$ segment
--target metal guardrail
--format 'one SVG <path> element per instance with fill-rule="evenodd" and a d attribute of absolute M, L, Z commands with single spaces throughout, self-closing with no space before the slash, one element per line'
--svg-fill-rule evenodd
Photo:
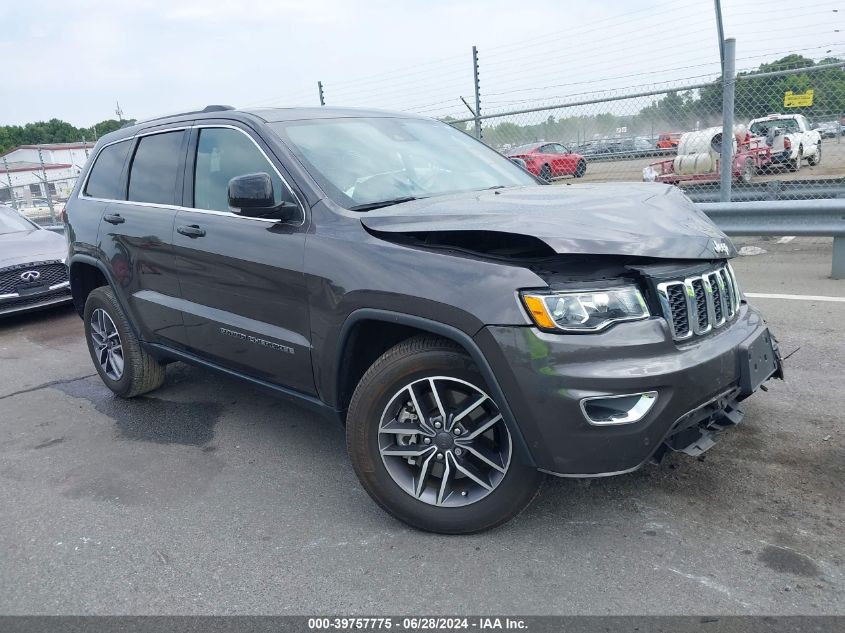
<path fill-rule="evenodd" d="M 840 178 L 793 181 L 784 181 L 780 180 L 756 183 L 734 183 L 732 187 L 732 202 L 791 200 L 810 200 L 816 198 L 845 198 L 845 179 Z M 718 184 L 697 184 L 684 189 L 685 193 L 696 203 L 720 202 L 720 190 Z"/>
<path fill-rule="evenodd" d="M 816 200 L 698 203 L 698 207 L 728 235 L 769 235 L 821 236 L 834 238 L 831 276 L 835 279 L 845 279 L 845 200 L 828 199 Z"/>

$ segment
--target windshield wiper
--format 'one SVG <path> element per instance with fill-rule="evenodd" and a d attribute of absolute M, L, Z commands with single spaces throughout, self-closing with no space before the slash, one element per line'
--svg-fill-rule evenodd
<path fill-rule="evenodd" d="M 367 211 L 381 208 L 401 203 L 421 199 L 418 197 L 410 196 L 406 196 L 383 201 L 361 204 L 349 207 L 350 210 L 357 211 Z"/>

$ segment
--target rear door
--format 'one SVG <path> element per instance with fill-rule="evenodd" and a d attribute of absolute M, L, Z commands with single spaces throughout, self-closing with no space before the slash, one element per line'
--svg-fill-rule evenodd
<path fill-rule="evenodd" d="M 172 129 L 165 128 L 141 134 L 135 140 L 129 161 L 128 174 L 120 199 L 110 202 L 102 218 L 99 235 L 100 247 L 108 259 L 108 265 L 131 314 L 131 319 L 145 341 L 182 345 L 186 341 L 179 303 L 179 284 L 175 269 L 172 245 L 173 225 L 180 198 L 188 134 L 186 128 Z"/>
<path fill-rule="evenodd" d="M 245 374 L 310 394 L 315 393 L 310 350 L 310 333 L 303 264 L 307 217 L 305 209 L 282 175 L 282 170 L 269 157 L 269 149 L 253 131 L 243 126 L 210 124 L 197 126 L 192 132 L 185 181 L 185 209 L 177 214 L 174 242 L 188 342 L 194 353 L 215 363 Z M 296 220 L 290 222 L 244 217 L 229 209 L 227 195 L 229 179 L 258 172 L 270 174 L 277 203 L 284 201 L 299 204 L 300 212 Z"/>

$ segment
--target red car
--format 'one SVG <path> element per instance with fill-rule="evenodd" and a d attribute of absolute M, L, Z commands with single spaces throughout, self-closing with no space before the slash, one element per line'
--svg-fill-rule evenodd
<path fill-rule="evenodd" d="M 586 159 L 579 154 L 572 152 L 559 143 L 548 143 L 544 142 L 524 145 L 514 148 L 508 152 L 508 157 L 523 160 L 528 171 L 547 181 L 560 176 L 569 175 L 579 178 L 585 174 L 587 165 Z"/>

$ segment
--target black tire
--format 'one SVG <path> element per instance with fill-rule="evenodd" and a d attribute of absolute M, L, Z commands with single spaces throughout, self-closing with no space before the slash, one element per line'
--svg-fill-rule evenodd
<path fill-rule="evenodd" d="M 584 176 L 586 172 L 587 166 L 586 161 L 582 160 L 578 160 L 574 174 L 575 178 L 580 178 Z"/>
<path fill-rule="evenodd" d="M 539 173 L 539 177 L 543 180 L 547 182 L 551 182 L 552 178 L 552 172 L 550 167 L 548 164 L 544 164 L 541 168 Z"/>
<path fill-rule="evenodd" d="M 524 459 L 514 448 L 505 472 L 493 489 L 480 499 L 454 507 L 427 503 L 400 486 L 390 473 L 380 452 L 379 438 L 383 415 L 399 393 L 414 381 L 437 376 L 441 379 L 461 381 L 486 393 L 486 386 L 472 360 L 459 346 L 448 340 L 432 336 L 418 336 L 400 343 L 383 354 L 367 371 L 356 388 L 349 407 L 347 419 L 347 447 L 353 467 L 364 488 L 379 506 L 403 522 L 423 530 L 447 534 L 467 534 L 493 528 L 518 515 L 535 498 L 544 476 L 526 463 Z M 440 453 L 439 438 L 434 438 L 435 452 Z M 446 431 L 446 423 L 440 433 Z"/>
<path fill-rule="evenodd" d="M 131 398 L 156 389 L 163 383 L 165 376 L 165 366 L 159 362 L 142 348 L 116 298 L 113 290 L 107 286 L 94 289 L 87 298 L 84 311 L 85 336 L 91 358 L 96 370 L 107 387 L 117 395 L 126 398 Z M 119 376 L 109 375 L 108 370 L 101 364 L 94 339 L 97 335 L 92 320 L 99 310 L 106 313 L 116 331 L 122 354 L 123 366 Z"/>
<path fill-rule="evenodd" d="M 790 171 L 796 172 L 800 171 L 801 165 L 803 158 L 803 148 L 799 146 L 799 148 L 796 158 L 790 161 L 789 166 Z"/>
<path fill-rule="evenodd" d="M 807 159 L 808 165 L 812 167 L 820 164 L 822 156 L 822 144 L 818 142 L 815 154 Z"/>
<path fill-rule="evenodd" d="M 751 158 L 747 158 L 744 164 L 743 169 L 740 175 L 741 181 L 746 184 L 751 183 L 756 172 L 754 162 Z"/>

